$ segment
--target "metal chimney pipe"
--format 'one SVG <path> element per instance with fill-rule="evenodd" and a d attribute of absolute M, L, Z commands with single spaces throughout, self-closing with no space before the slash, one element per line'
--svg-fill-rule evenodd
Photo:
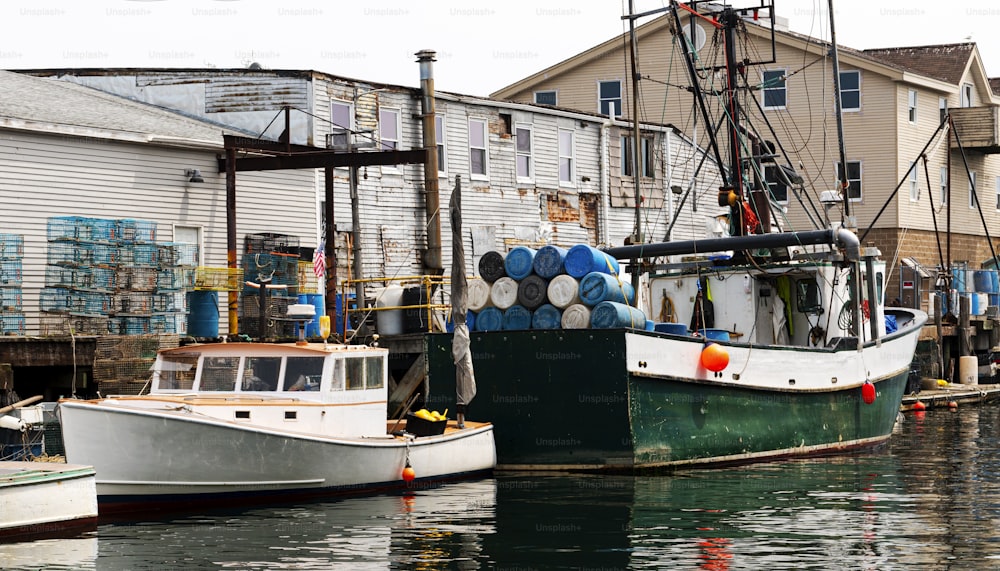
<path fill-rule="evenodd" d="M 422 50 L 414 54 L 418 57 L 422 97 L 421 101 L 423 144 L 426 154 L 426 160 L 424 164 L 425 204 L 427 220 L 426 232 L 427 236 L 427 248 L 423 255 L 423 264 L 431 274 L 443 274 L 441 235 L 440 202 L 438 180 L 438 151 L 436 139 L 436 120 L 433 69 L 436 53 L 432 50 Z"/>

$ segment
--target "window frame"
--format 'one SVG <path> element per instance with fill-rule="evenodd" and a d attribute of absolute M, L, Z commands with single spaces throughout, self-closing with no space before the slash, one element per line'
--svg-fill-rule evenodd
<path fill-rule="evenodd" d="M 948 99 L 945 97 L 939 97 L 939 123 L 943 123 L 948 112 Z"/>
<path fill-rule="evenodd" d="M 353 102 L 330 97 L 330 133 L 334 139 L 339 135 L 345 136 L 344 146 L 349 149 L 351 144 L 351 135 L 355 129 L 355 107 Z M 334 111 L 335 107 L 346 107 L 348 115 L 348 126 L 343 126 L 338 124 L 334 115 Z"/>
<path fill-rule="evenodd" d="M 597 92 L 598 98 L 597 113 L 611 117 L 620 117 L 623 113 L 623 101 L 624 103 L 622 80 L 619 79 L 615 80 L 597 80 Z M 604 97 L 603 86 L 617 83 L 618 91 L 617 97 Z M 606 102 L 609 103 L 617 100 L 617 113 L 610 113 L 610 106 L 607 112 L 604 108 Z"/>
<path fill-rule="evenodd" d="M 575 187 L 575 170 L 576 166 L 575 153 L 575 130 L 561 128 L 558 129 L 557 138 L 558 154 L 559 158 L 557 166 L 557 173 L 559 181 L 559 186 Z M 563 138 L 564 133 L 569 135 L 569 145 L 568 154 L 564 153 Z M 563 179 L 563 164 L 564 160 L 568 160 L 568 180 Z"/>
<path fill-rule="evenodd" d="M 178 262 L 184 262 L 176 265 L 188 265 L 203 266 L 204 238 L 204 227 L 200 225 L 173 224 L 173 242 L 181 244 L 191 244 L 195 246 L 196 250 L 195 257 L 189 264 L 186 258 L 182 258 L 183 254 L 178 255 Z M 186 233 L 185 231 L 193 231 L 195 238 L 194 242 L 188 241 L 186 236 L 178 235 Z"/>
<path fill-rule="evenodd" d="M 910 184 L 910 198 L 911 202 L 918 202 L 920 195 L 918 171 L 917 160 L 910 163 L 907 177 Z"/>
<path fill-rule="evenodd" d="M 918 95 L 916 90 L 912 89 L 908 89 L 908 121 L 912 124 L 916 124 L 917 115 L 917 111 Z"/>
<path fill-rule="evenodd" d="M 863 166 L 862 161 L 856 160 L 852 161 L 848 159 L 846 166 L 847 166 L 848 196 L 850 202 L 863 202 Z M 835 180 L 838 186 L 840 182 L 841 164 L 837 161 L 835 164 Z M 857 197 L 851 196 L 851 189 L 853 181 L 857 181 Z M 854 178 L 850 177 L 852 165 L 856 165 L 858 177 Z"/>
<path fill-rule="evenodd" d="M 969 171 L 969 209 L 975 209 L 977 205 L 978 199 L 976 185 L 976 171 Z"/>
<path fill-rule="evenodd" d="M 435 113 L 435 137 L 438 149 L 438 175 L 447 178 L 447 144 L 446 115 L 443 113 Z"/>
<path fill-rule="evenodd" d="M 521 123 L 519 122 L 514 124 L 515 154 L 515 174 L 517 182 L 522 182 L 529 183 L 534 181 L 535 172 L 534 157 L 534 141 L 533 124 L 529 123 Z M 526 152 L 521 150 L 521 131 L 526 131 L 528 140 L 528 148 Z M 522 156 L 527 158 L 527 173 L 523 175 L 520 171 L 521 161 Z"/>
<path fill-rule="evenodd" d="M 995 209 L 1000 212 L 1000 176 L 996 176 L 996 186 Z"/>
<path fill-rule="evenodd" d="M 470 116 L 467 123 L 467 127 L 469 158 L 469 170 L 471 179 L 476 180 L 488 180 L 490 171 L 489 164 L 489 139 L 488 120 L 483 117 Z M 473 167 L 473 150 L 482 151 L 483 155 L 482 165 L 483 173 L 474 172 Z M 472 136 L 474 123 L 481 124 L 480 130 L 483 142 L 481 146 L 473 146 Z"/>
<path fill-rule="evenodd" d="M 558 90 L 552 89 L 554 90 L 539 90 L 533 92 L 533 101 L 535 104 L 539 104 L 557 106 L 558 104 Z M 538 96 L 542 94 L 552 94 L 553 99 L 553 103 L 548 103 L 540 101 Z"/>
<path fill-rule="evenodd" d="M 774 69 L 762 70 L 761 75 L 761 81 L 762 85 L 761 92 L 761 105 L 764 110 L 780 110 L 787 109 L 787 68 Z M 780 87 L 768 87 L 768 83 L 772 80 L 768 79 L 768 74 L 780 73 Z M 780 105 L 768 105 L 769 94 L 781 93 L 781 101 Z"/>
<path fill-rule="evenodd" d="M 960 108 L 968 108 L 973 107 L 974 95 L 974 87 L 972 83 L 964 82 L 960 88 Z"/>
<path fill-rule="evenodd" d="M 949 194 L 948 190 L 949 180 L 948 167 L 940 167 L 940 176 L 939 180 L 940 184 L 939 191 L 939 198 L 940 206 L 944 206 L 948 204 Z"/>
<path fill-rule="evenodd" d="M 839 80 L 841 112 L 859 112 L 862 106 L 861 89 L 861 74 L 860 70 L 848 70 L 839 72 Z M 850 89 L 845 89 L 844 84 L 844 77 L 852 75 L 857 76 L 857 87 Z M 845 106 L 844 95 L 850 93 L 856 93 L 857 97 L 857 105 L 852 107 Z"/>

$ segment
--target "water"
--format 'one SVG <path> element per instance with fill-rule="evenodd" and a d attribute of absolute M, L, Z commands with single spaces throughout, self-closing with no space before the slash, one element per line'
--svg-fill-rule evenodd
<path fill-rule="evenodd" d="M 492 479 L 460 482 L 398 494 L 237 511 L 214 511 L 161 520 L 102 523 L 95 532 L 76 538 L 0 545 L 0 566 L 4 569 L 89 569 L 112 570 L 173 569 L 491 569 L 503 570 L 568 569 L 605 570 L 677 569 L 724 570 L 749 569 L 1000 569 L 1000 409 L 988 405 L 959 412 L 930 411 L 920 420 L 910 413 L 884 449 L 853 456 L 792 461 L 664 476 L 620 476 L 501 474 Z"/>

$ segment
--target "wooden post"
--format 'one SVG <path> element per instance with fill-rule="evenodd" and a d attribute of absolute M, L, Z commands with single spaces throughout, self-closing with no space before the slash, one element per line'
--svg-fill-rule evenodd
<path fill-rule="evenodd" d="M 938 378 L 946 378 L 945 373 L 944 341 L 942 327 L 942 297 L 938 295 L 934 295 L 933 300 L 934 321 L 936 330 L 936 337 L 938 341 Z"/>
<path fill-rule="evenodd" d="M 970 324 L 970 308 L 971 302 L 968 296 L 962 295 L 959 298 L 959 356 L 968 356 L 972 354 L 971 340 L 969 332 Z"/>

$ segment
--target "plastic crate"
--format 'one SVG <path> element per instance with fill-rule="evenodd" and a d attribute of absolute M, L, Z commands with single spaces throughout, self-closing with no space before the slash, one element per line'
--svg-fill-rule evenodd
<path fill-rule="evenodd" d="M 19 259 L 23 257 L 23 250 L 24 240 L 22 235 L 12 234 L 0 233 L 0 259 Z"/>
<path fill-rule="evenodd" d="M 435 421 L 430 421 L 416 416 L 410 413 L 406 414 L 406 432 L 418 436 L 426 436 L 439 435 L 443 434 L 447 425 L 447 420 Z"/>
<path fill-rule="evenodd" d="M 9 286 L 16 286 L 21 285 L 23 277 L 21 260 L 0 260 L 0 285 Z"/>
<path fill-rule="evenodd" d="M 23 312 L 0 312 L 0 334 L 16 336 L 24 336 L 26 333 L 26 321 Z"/>
<path fill-rule="evenodd" d="M 22 289 L 18 287 L 4 287 L 0 289 L 0 310 L 21 310 L 23 307 L 23 296 Z"/>
<path fill-rule="evenodd" d="M 76 216 L 68 216 L 66 217 L 50 217 L 47 222 L 47 240 L 51 242 L 58 241 L 89 241 L 93 240 L 93 232 L 95 219 Z"/>
<path fill-rule="evenodd" d="M 47 264 L 54 265 L 73 267 L 88 266 L 93 264 L 95 244 L 85 244 L 74 242 L 52 242 L 48 244 L 47 253 Z"/>

